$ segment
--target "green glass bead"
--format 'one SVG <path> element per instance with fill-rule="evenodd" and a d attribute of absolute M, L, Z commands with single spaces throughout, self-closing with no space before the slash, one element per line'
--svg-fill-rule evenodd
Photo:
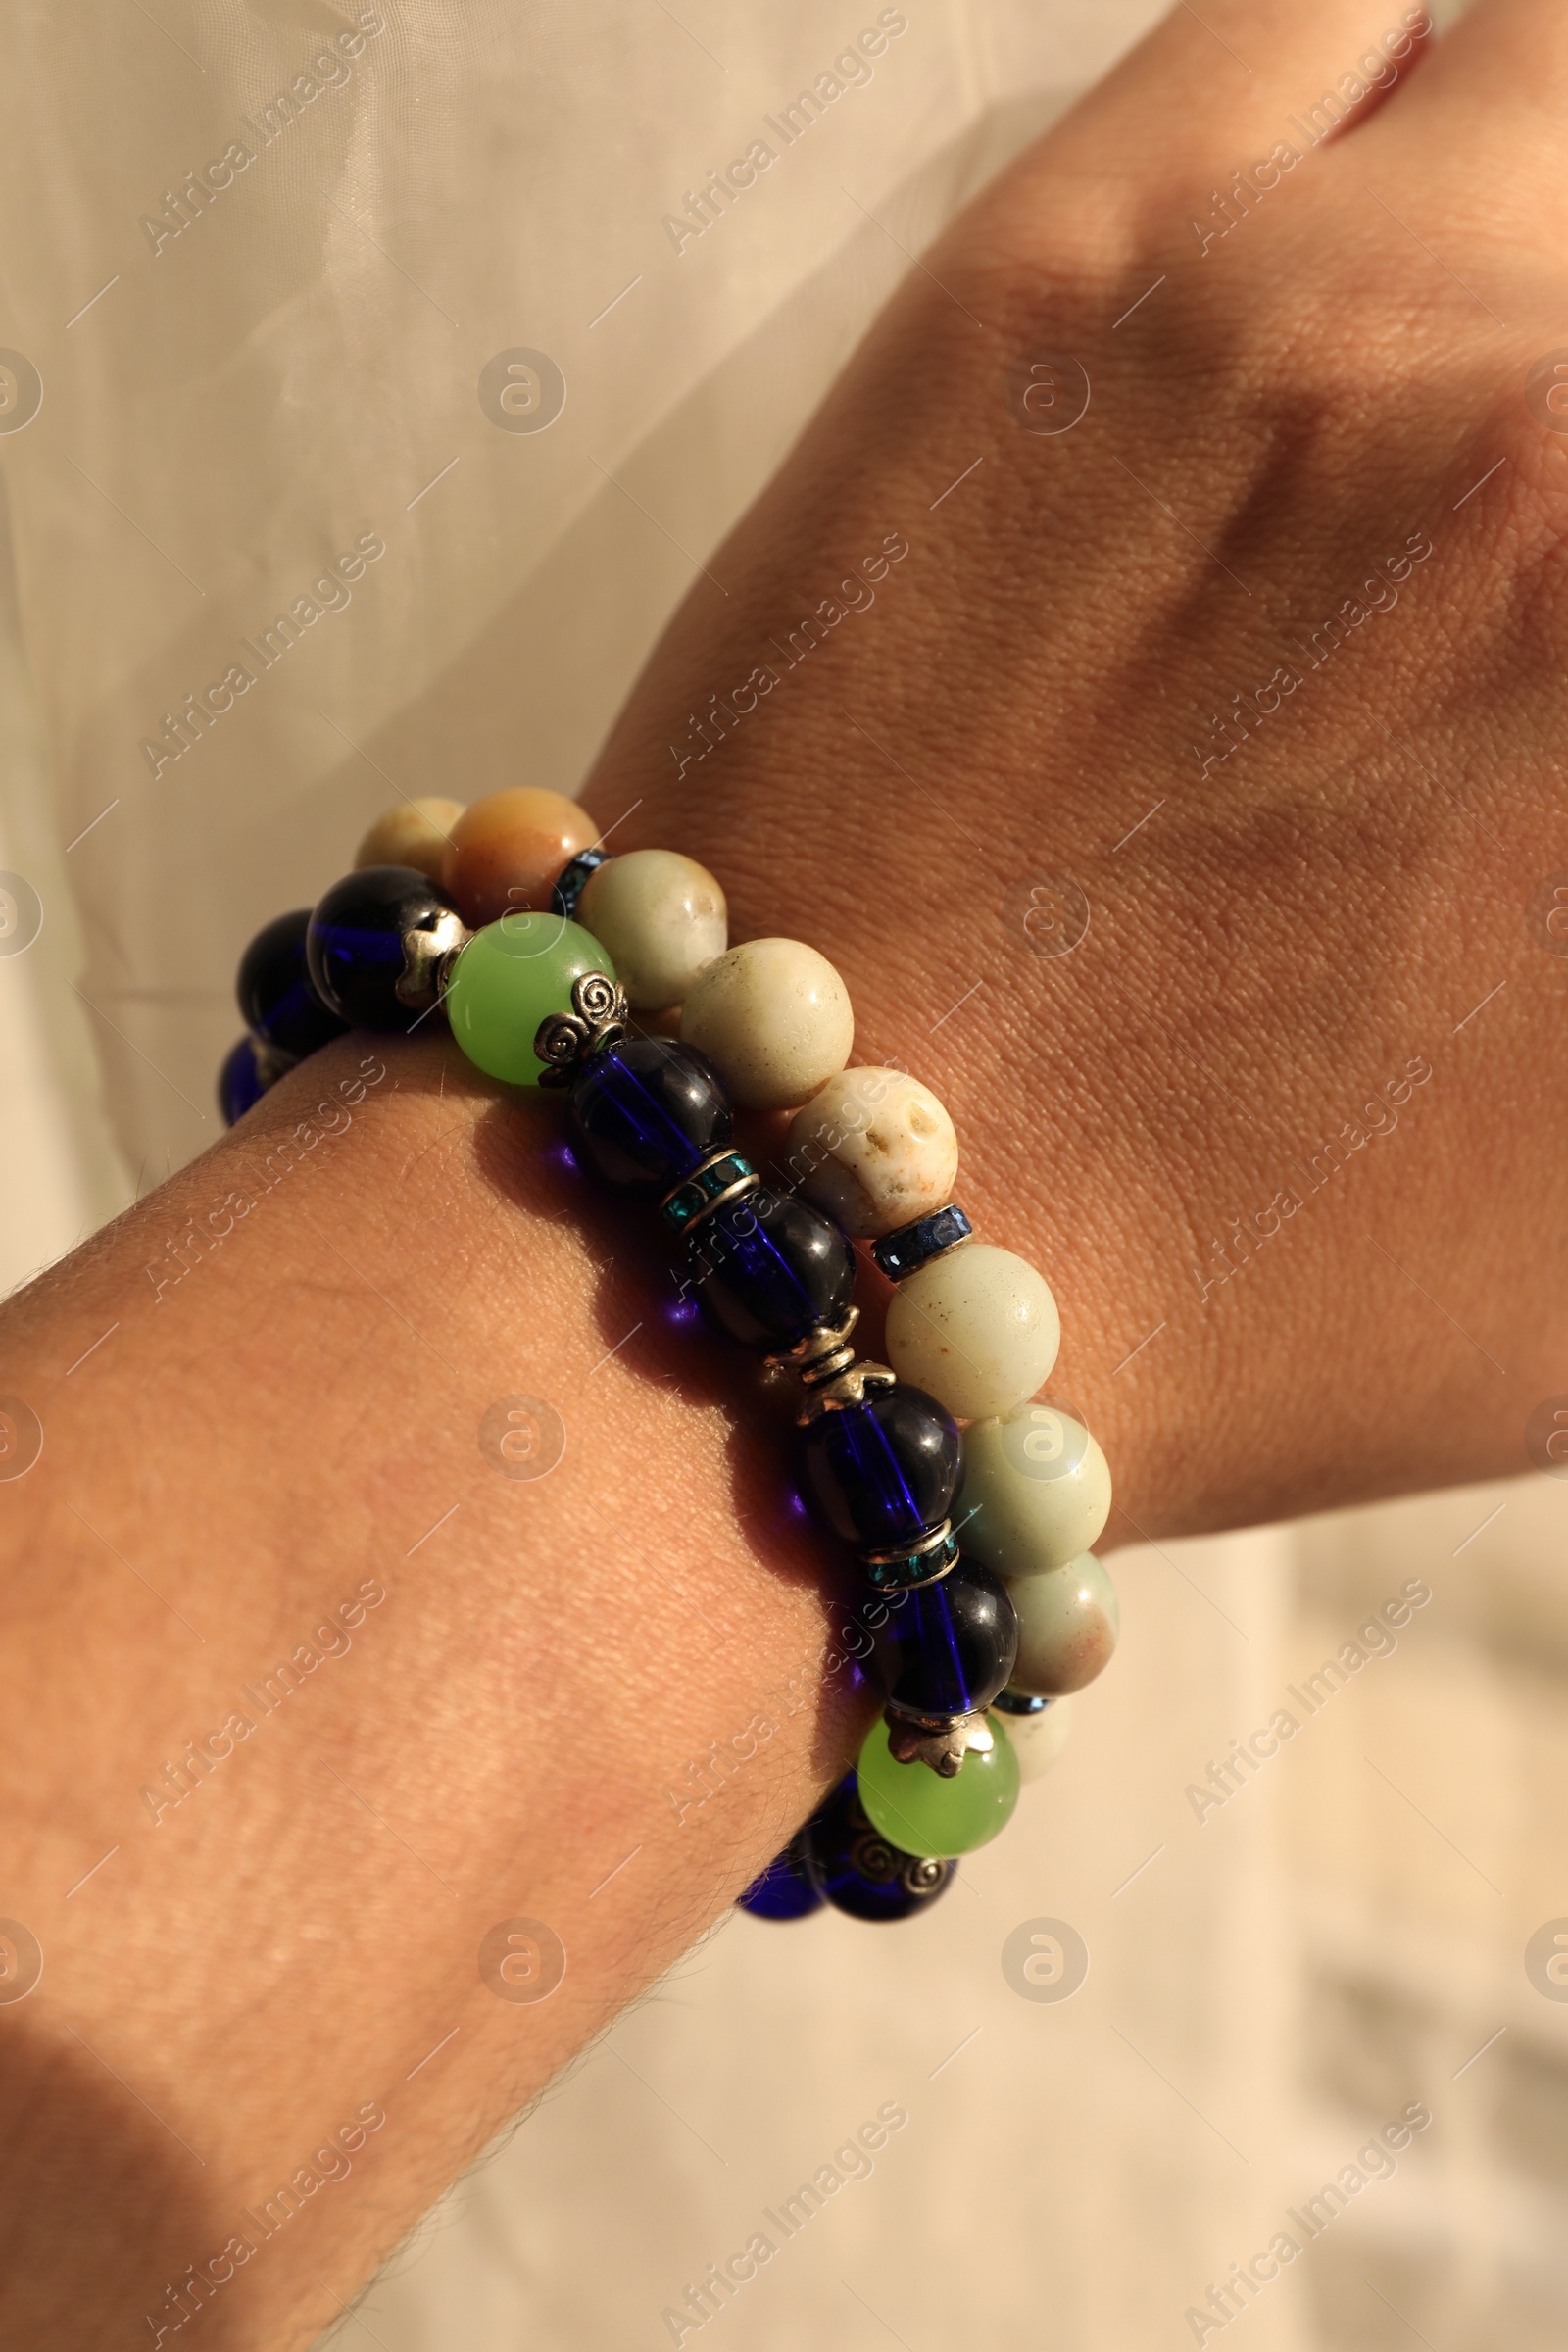
<path fill-rule="evenodd" d="M 475 933 L 457 958 L 444 1000 L 453 1036 L 471 1061 L 488 1074 L 517 1085 L 537 1086 L 545 1068 L 533 1050 L 540 1023 L 553 1014 L 570 1014 L 572 984 L 585 973 L 598 972 L 616 978 L 611 958 L 597 940 L 583 928 L 551 912 L 521 911 L 507 914 Z"/>
<path fill-rule="evenodd" d="M 989 1753 L 969 1750 L 956 1777 L 945 1780 L 921 1761 L 900 1764 L 890 1752 L 886 1723 L 879 1720 L 865 1739 L 857 1765 L 860 1801 L 873 1827 L 902 1851 L 924 1857 L 949 1858 L 972 1851 L 993 1839 L 1005 1826 L 1016 1806 L 1020 1784 L 1018 1761 L 1004 1725 L 993 1715 L 987 1718 L 996 1743 Z"/>

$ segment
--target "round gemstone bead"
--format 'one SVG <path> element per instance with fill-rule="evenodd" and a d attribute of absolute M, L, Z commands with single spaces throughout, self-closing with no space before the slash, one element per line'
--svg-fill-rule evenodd
<path fill-rule="evenodd" d="M 848 993 L 837 971 L 815 949 L 786 938 L 746 941 L 708 964 L 694 982 L 683 1003 L 679 1035 L 712 1059 L 736 1103 L 755 1108 L 785 1108 L 804 1102 L 846 1064 L 853 1042 L 854 1016 Z"/>
<path fill-rule="evenodd" d="M 933 1259 L 901 1283 L 888 1307 L 886 1341 L 889 1361 L 901 1376 L 925 1386 L 961 1419 L 1002 1414 L 1034 1396 L 1051 1373 L 1059 1348 L 1060 1323 L 1052 1292 L 1037 1270 L 1011 1251 L 982 1242 L 969 1242 Z"/>
<path fill-rule="evenodd" d="M 419 932 L 434 932 L 453 921 L 452 903 L 426 875 L 408 867 L 380 866 L 358 870 L 331 887 L 310 916 L 306 947 L 310 977 L 320 998 L 350 1025 L 387 1031 L 411 1031 L 423 1016 L 421 1010 L 403 1002 L 397 990 L 409 967 L 404 939 Z"/>
<path fill-rule="evenodd" d="M 1003 1581 L 980 1565 L 962 1559 L 941 1580 L 890 1595 L 889 1614 L 875 1636 L 877 1665 L 886 1697 L 904 1712 L 927 1716 L 956 1715 L 984 1710 L 1007 1684 L 1018 1645 L 1017 1616 Z"/>
<path fill-rule="evenodd" d="M 312 910 L 301 909 L 275 917 L 252 940 L 240 962 L 235 989 L 240 1010 L 248 1027 L 279 1054 L 291 1059 L 304 1058 L 346 1030 L 347 1023 L 325 1004 L 312 982 L 307 963 L 306 941 Z"/>
<path fill-rule="evenodd" d="M 832 1078 L 798 1111 L 789 1130 L 786 1164 L 802 1190 L 855 1237 L 882 1236 L 934 1211 L 949 1200 L 957 1168 L 957 1141 L 951 1117 L 935 1095 L 907 1074 L 875 1066 L 845 1069 Z"/>
<path fill-rule="evenodd" d="M 874 1923 L 896 1923 L 926 1908 L 950 1886 L 957 1869 L 955 1861 L 914 1855 L 890 1842 L 868 1820 L 852 1771 L 809 1822 L 804 1835 L 807 1865 L 812 1879 L 835 1908 L 859 1920 Z"/>
<path fill-rule="evenodd" d="M 430 796 L 404 801 L 380 814 L 361 842 L 354 860 L 357 870 L 377 865 L 395 865 L 413 868 L 439 883 L 450 834 L 464 811 L 464 805 L 449 798 Z"/>
<path fill-rule="evenodd" d="M 257 1065 L 255 1042 L 248 1036 L 241 1039 L 231 1050 L 221 1066 L 218 1087 L 219 1105 L 225 1124 L 231 1126 L 260 1100 L 268 1085 Z"/>
<path fill-rule="evenodd" d="M 476 928 L 493 923 L 510 912 L 550 912 L 553 887 L 567 862 L 598 840 L 599 826 L 578 804 L 556 792 L 521 786 L 493 793 L 468 806 L 452 827 L 442 865 L 442 882 L 467 923 Z"/>
<path fill-rule="evenodd" d="M 957 1774 L 949 1780 L 918 1762 L 901 1765 L 891 1754 L 886 1724 L 879 1720 L 865 1738 L 856 1768 L 859 1794 L 871 1826 L 911 1853 L 933 1857 L 953 1857 L 977 1849 L 1002 1833 L 1016 1806 L 1020 1782 L 1017 1762 L 1001 1716 L 988 1716 L 995 1745 L 987 1752 L 968 1750 Z"/>
<path fill-rule="evenodd" d="M 786 1352 L 819 1324 L 838 1324 L 854 1298 L 855 1261 L 852 1244 L 825 1216 L 800 1199 L 760 1186 L 709 1213 L 693 1232 L 689 1248 L 696 1300 L 709 1324 L 744 1348 L 762 1354 Z"/>
<path fill-rule="evenodd" d="M 1021 1785 L 1026 1786 L 1044 1777 L 1062 1756 L 1071 1734 L 1074 1699 L 1066 1696 L 1035 1703 L 1029 1713 L 1018 1713 L 995 1701 L 997 1712 L 1004 1713 L 1007 1734 L 1017 1760 Z"/>
<path fill-rule="evenodd" d="M 1003 1417 L 971 1423 L 965 1434 L 963 1482 L 956 1508 L 966 1551 L 1008 1579 L 1055 1571 L 1091 1548 L 1107 1523 L 1111 1500 L 1111 1477 L 1102 1450 L 1080 1423 L 1050 1405 L 1030 1401 Z"/>
<path fill-rule="evenodd" d="M 1093 1554 L 1087 1553 L 1059 1569 L 1023 1578 L 1008 1587 L 1018 1619 L 1018 1646 L 1010 1680 L 1017 1690 L 1053 1699 L 1080 1690 L 1099 1676 L 1114 1652 L 1120 1630 L 1119 1602 L 1107 1572 Z"/>
<path fill-rule="evenodd" d="M 826 1896 L 808 1873 L 802 1837 L 797 1837 L 750 1885 L 737 1899 L 738 1905 L 756 1917 L 776 1921 L 792 1921 L 821 1908 Z"/>
<path fill-rule="evenodd" d="M 676 852 L 642 848 L 607 859 L 588 877 L 579 902 L 580 920 L 609 948 L 632 1008 L 654 1010 L 681 1004 L 704 967 L 726 951 L 728 911 L 722 887 L 703 865 Z"/>
<path fill-rule="evenodd" d="M 962 1471 L 963 1444 L 953 1417 L 928 1394 L 901 1383 L 867 1389 L 862 1402 L 820 1413 L 798 1433 L 797 1469 L 802 1495 L 821 1520 L 841 1539 L 866 1550 L 889 1550 L 913 1544 L 948 1515 Z"/>
<path fill-rule="evenodd" d="M 579 1152 L 602 1179 L 620 1188 L 653 1193 L 666 1192 L 710 1152 L 731 1142 L 734 1117 L 715 1069 L 695 1050 L 663 1037 L 630 1037 L 592 1055 L 572 1085 L 568 1110 Z"/>
<path fill-rule="evenodd" d="M 492 921 L 470 939 L 455 960 L 445 1000 L 452 1034 L 469 1059 L 489 1075 L 514 1084 L 537 1086 L 546 1069 L 533 1049 L 540 1023 L 554 1014 L 570 1014 L 573 982 L 589 972 L 600 972 L 614 981 L 615 971 L 603 946 L 582 927 L 552 913 L 526 912 Z"/>

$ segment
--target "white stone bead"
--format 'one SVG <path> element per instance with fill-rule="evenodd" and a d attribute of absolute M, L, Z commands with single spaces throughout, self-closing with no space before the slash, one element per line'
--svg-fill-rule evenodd
<path fill-rule="evenodd" d="M 945 1204 L 951 1197 L 957 1166 L 957 1137 L 944 1104 L 926 1088 L 906 1074 L 875 1066 L 848 1068 L 830 1079 L 796 1115 L 787 1138 L 786 1166 L 806 1197 L 827 1211 L 848 1233 L 861 1237 L 881 1236 Z"/>
<path fill-rule="evenodd" d="M 1018 1654 L 1009 1679 L 1011 1687 L 1030 1694 L 1054 1698 L 1080 1690 L 1103 1671 L 1115 1649 L 1120 1630 L 1119 1604 L 1108 1574 L 1093 1554 L 1088 1552 L 1060 1568 L 1007 1584 L 1019 1621 Z"/>
<path fill-rule="evenodd" d="M 713 1060 L 737 1104 L 773 1110 L 801 1104 L 846 1064 L 853 1041 L 854 1017 L 848 993 L 838 972 L 817 951 L 799 941 L 770 938 L 747 942 L 719 956 L 699 975 L 683 1004 L 679 1036 Z"/>
<path fill-rule="evenodd" d="M 385 864 L 409 866 L 439 881 L 450 835 L 459 818 L 465 813 L 465 805 L 450 799 L 431 796 L 402 802 L 382 813 L 367 832 L 355 856 L 355 870 Z"/>
<path fill-rule="evenodd" d="M 886 1336 L 887 1358 L 901 1378 L 930 1392 L 957 1418 L 1004 1414 L 1038 1391 L 1055 1363 L 1060 1338 L 1059 1318 L 1051 1290 L 1037 1270 L 1014 1252 L 972 1240 L 946 1251 L 901 1282 L 888 1308 Z"/>
<path fill-rule="evenodd" d="M 644 848 L 612 857 L 591 874 L 579 898 L 576 920 L 607 948 L 632 1007 L 652 1011 L 682 1004 L 701 969 L 724 953 L 727 943 L 727 906 L 722 887 L 707 868 L 679 852 Z"/>
<path fill-rule="evenodd" d="M 1111 1477 L 1102 1450 L 1082 1425 L 1051 1405 L 1030 1401 L 1002 1418 L 974 1422 L 964 1433 L 964 1479 L 952 1515 L 966 1553 L 1009 1579 L 1038 1575 L 1061 1568 L 1093 1545 L 1107 1523 L 1111 1500 Z"/>
<path fill-rule="evenodd" d="M 997 1717 L 1004 1726 L 1018 1763 L 1021 1782 L 1026 1785 L 1041 1779 L 1059 1759 L 1070 1738 L 1074 1701 L 1069 1695 L 1055 1698 L 1039 1713 L 1023 1716 L 997 1709 Z"/>

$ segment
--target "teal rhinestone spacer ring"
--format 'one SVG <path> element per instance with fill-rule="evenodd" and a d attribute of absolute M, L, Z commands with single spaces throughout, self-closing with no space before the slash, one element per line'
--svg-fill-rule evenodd
<path fill-rule="evenodd" d="M 742 1153 L 727 1146 L 711 1152 L 662 1199 L 660 1212 L 676 1234 L 685 1234 L 720 1206 L 757 1189 L 760 1178 Z"/>
<path fill-rule="evenodd" d="M 946 1519 L 916 1545 L 904 1549 L 885 1551 L 862 1551 L 858 1557 L 870 1584 L 880 1592 L 907 1592 L 942 1580 L 956 1564 L 959 1557 L 959 1543 Z"/>

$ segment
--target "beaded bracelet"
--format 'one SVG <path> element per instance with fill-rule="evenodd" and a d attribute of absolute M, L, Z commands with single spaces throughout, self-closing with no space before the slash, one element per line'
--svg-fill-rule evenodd
<path fill-rule="evenodd" d="M 946 1890 L 960 1855 L 989 1842 L 1065 1743 L 1069 1698 L 1108 1662 L 1120 1628 L 1115 1592 L 1092 1549 L 1110 1511 L 1109 1469 L 1083 1424 L 1036 1398 L 1058 1353 L 1059 1318 L 1043 1276 L 1016 1254 L 980 1241 L 952 1196 L 958 1145 L 938 1099 L 904 1072 L 848 1066 L 855 1020 L 843 980 L 820 954 L 801 942 L 766 938 L 728 948 L 725 898 L 714 876 L 684 855 L 653 849 L 609 856 L 575 802 L 526 787 L 474 803 L 415 800 L 379 818 L 360 847 L 355 869 L 316 906 L 275 919 L 245 951 L 237 983 L 247 1033 L 224 1062 L 219 1100 L 231 1125 L 285 1070 L 350 1026 L 408 1034 L 439 1010 L 476 1067 L 515 1086 L 563 1089 L 576 1155 L 613 1188 L 649 1199 L 685 1255 L 688 1286 L 707 1323 L 800 1387 L 794 1480 L 806 1508 L 859 1562 L 873 1669 L 887 1702 L 851 1771 L 739 1901 L 760 1918 L 797 1918 L 827 1903 L 863 1920 L 908 1917 Z M 734 1108 L 791 1111 L 787 1187 L 767 1185 L 734 1144 Z M 885 1366 L 855 1355 L 857 1239 L 890 1282 Z M 630 1017 L 679 1010 L 679 1038 L 636 1030 Z"/>

